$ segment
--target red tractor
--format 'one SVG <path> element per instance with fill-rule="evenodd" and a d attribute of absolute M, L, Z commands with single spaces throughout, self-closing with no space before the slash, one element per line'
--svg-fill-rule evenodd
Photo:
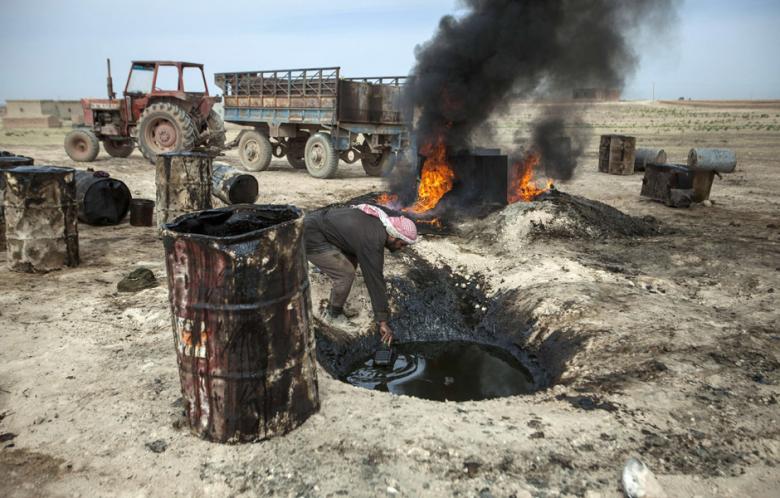
<path fill-rule="evenodd" d="M 113 88 L 109 59 L 107 83 L 109 99 L 81 99 L 85 126 L 77 128 L 67 134 L 64 145 L 67 153 L 74 161 L 89 162 L 95 159 L 99 151 L 99 142 L 103 143 L 104 150 L 113 157 L 128 157 L 136 145 L 147 160 L 155 162 L 157 155 L 164 152 L 190 150 L 198 146 L 223 147 L 225 140 L 225 131 L 222 119 L 212 108 L 221 98 L 209 96 L 202 64 L 170 61 L 133 61 L 122 98 L 116 98 Z"/>

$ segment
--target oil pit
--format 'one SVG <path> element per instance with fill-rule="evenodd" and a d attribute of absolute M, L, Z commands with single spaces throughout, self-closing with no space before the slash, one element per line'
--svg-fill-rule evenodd
<path fill-rule="evenodd" d="M 548 369 L 545 350 L 525 348 L 530 330 L 528 320 L 517 313 L 513 305 L 516 299 L 500 295 L 491 296 L 486 280 L 481 275 L 433 264 L 408 251 L 397 268 L 402 272 L 388 278 L 389 292 L 394 310 L 390 323 L 394 333 L 393 358 L 383 364 L 380 357 L 388 348 L 382 344 L 375 328 L 346 329 L 332 326 L 326 321 L 317 320 L 314 327 L 317 345 L 317 359 L 321 367 L 334 378 L 357 387 L 440 402 L 478 401 L 510 396 L 530 394 L 546 388 L 555 383 L 562 365 L 556 362 Z M 324 281 L 324 291 L 329 290 L 328 281 Z"/>
<path fill-rule="evenodd" d="M 533 376 L 520 362 L 500 348 L 466 341 L 448 342 L 415 342 L 396 345 L 392 349 L 392 357 L 388 364 L 375 360 L 374 354 L 357 362 L 341 380 L 359 387 L 437 401 L 476 401 L 534 392 Z"/>

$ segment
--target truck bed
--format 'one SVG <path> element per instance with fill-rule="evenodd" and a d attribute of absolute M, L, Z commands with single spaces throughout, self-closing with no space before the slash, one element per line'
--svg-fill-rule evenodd
<path fill-rule="evenodd" d="M 333 126 L 345 123 L 376 125 L 403 125 L 402 92 L 405 77 L 341 78 L 339 67 L 219 73 L 215 75 L 215 83 L 223 92 L 225 112 L 225 121 L 241 124 L 265 123 L 274 124 L 293 123 L 327 125 Z"/>

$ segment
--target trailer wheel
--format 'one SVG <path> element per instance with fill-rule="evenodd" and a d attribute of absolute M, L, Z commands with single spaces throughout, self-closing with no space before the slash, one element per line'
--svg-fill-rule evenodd
<path fill-rule="evenodd" d="M 390 150 L 388 149 L 379 154 L 366 153 L 362 155 L 361 162 L 364 170 L 368 176 L 381 177 L 389 175 L 396 163 L 396 155 Z"/>
<path fill-rule="evenodd" d="M 308 136 L 289 138 L 287 146 L 287 155 L 288 163 L 295 169 L 306 169 L 305 154 L 306 143 L 309 137 Z"/>
<path fill-rule="evenodd" d="M 90 162 L 94 161 L 98 154 L 99 150 L 99 142 L 94 132 L 88 129 L 74 129 L 65 136 L 64 147 L 67 154 L 73 161 L 82 162 Z"/>
<path fill-rule="evenodd" d="M 316 133 L 307 140 L 305 151 L 305 159 L 306 167 L 310 175 L 316 178 L 326 179 L 335 177 L 338 167 L 338 156 L 330 136 L 324 133 Z"/>
<path fill-rule="evenodd" d="M 119 158 L 125 158 L 131 155 L 135 147 L 133 142 L 129 140 L 117 141 L 115 140 L 105 139 L 102 141 L 104 150 L 112 157 Z"/>
<path fill-rule="evenodd" d="M 239 141 L 239 157 L 244 170 L 255 172 L 263 171 L 268 168 L 272 159 L 272 145 L 268 137 L 255 130 L 251 130 L 243 132 Z"/>

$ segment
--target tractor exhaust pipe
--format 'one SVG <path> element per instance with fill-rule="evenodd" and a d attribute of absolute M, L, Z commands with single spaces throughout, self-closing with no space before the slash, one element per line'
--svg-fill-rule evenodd
<path fill-rule="evenodd" d="M 113 83 L 111 73 L 111 65 L 110 58 L 107 58 L 107 88 L 108 98 L 112 101 L 115 97 L 115 93 L 113 90 Z"/>

